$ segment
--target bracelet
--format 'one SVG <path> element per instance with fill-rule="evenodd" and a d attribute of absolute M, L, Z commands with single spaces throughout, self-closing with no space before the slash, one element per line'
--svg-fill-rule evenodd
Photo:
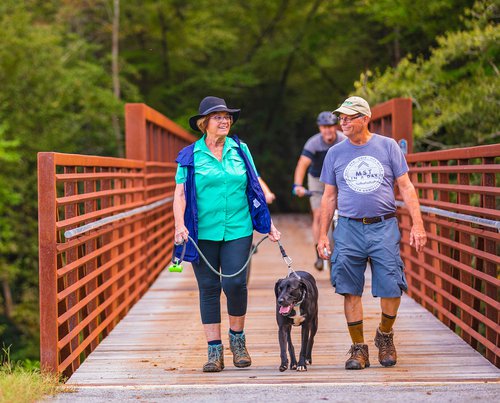
<path fill-rule="evenodd" d="M 293 184 L 293 189 L 295 189 L 297 187 L 303 187 L 303 185 L 299 184 Z"/>

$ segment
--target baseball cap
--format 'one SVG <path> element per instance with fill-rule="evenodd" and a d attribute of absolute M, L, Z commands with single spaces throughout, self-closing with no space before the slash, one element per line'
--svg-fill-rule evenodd
<path fill-rule="evenodd" d="M 338 117 L 331 112 L 329 111 L 323 111 L 318 115 L 317 120 L 317 124 L 320 125 L 324 125 L 328 126 L 332 125 L 336 125 L 338 121 Z"/>
<path fill-rule="evenodd" d="M 353 115 L 359 113 L 363 114 L 363 115 L 371 117 L 371 112 L 370 107 L 367 101 L 359 96 L 353 96 L 348 98 L 344 101 L 340 107 L 333 111 L 333 113 L 340 113 L 348 115 Z"/>

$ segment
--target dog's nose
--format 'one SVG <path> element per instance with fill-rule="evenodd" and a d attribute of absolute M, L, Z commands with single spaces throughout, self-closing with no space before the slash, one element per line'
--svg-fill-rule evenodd
<path fill-rule="evenodd" d="M 285 301 L 284 300 L 283 298 L 279 298 L 278 301 L 279 304 L 281 304 Z"/>

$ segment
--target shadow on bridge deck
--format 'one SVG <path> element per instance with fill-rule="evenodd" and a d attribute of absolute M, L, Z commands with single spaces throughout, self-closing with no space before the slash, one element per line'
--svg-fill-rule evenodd
<path fill-rule="evenodd" d="M 249 306 L 246 329 L 248 345 L 254 364 L 248 369 L 238 369 L 233 367 L 227 339 L 227 315 L 223 317 L 223 342 L 226 347 L 226 369 L 220 374 L 205 374 L 200 370 L 206 358 L 206 345 L 199 316 L 197 288 L 190 265 L 186 263 L 182 274 L 164 271 L 146 295 L 133 308 L 127 316 L 97 348 L 68 381 L 68 385 L 93 386 L 154 386 L 164 385 L 299 384 L 310 383 L 387 385 L 401 382 L 406 384 L 431 383 L 498 382 L 500 371 L 423 308 L 408 297 L 404 295 L 395 328 L 395 340 L 399 357 L 397 366 L 385 369 L 379 365 L 373 338 L 380 317 L 379 300 L 372 298 L 368 284 L 363 298 L 365 314 L 365 337 L 370 349 L 372 367 L 362 371 L 345 371 L 344 364 L 350 342 L 343 314 L 343 299 L 334 293 L 330 285 L 328 272 L 316 272 L 310 269 L 317 278 L 320 292 L 320 313 L 319 328 L 313 352 L 313 364 L 305 374 L 293 371 L 278 372 L 279 352 L 273 290 L 275 281 L 288 273 L 276 244 L 267 241 L 262 244 L 254 258 L 249 288 Z M 293 260 L 295 269 L 311 267 L 314 256 L 307 216 L 277 216 L 274 221 L 283 235 L 283 245 Z M 296 327 L 293 332 L 296 347 L 298 351 L 300 333 Z"/>

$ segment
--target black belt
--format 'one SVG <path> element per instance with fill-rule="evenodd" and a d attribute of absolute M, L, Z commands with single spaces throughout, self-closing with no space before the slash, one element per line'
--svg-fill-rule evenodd
<path fill-rule="evenodd" d="M 382 220 L 386 220 L 391 218 L 396 217 L 396 213 L 390 213 L 388 214 L 383 216 L 375 217 L 355 218 L 349 217 L 345 217 L 355 221 L 361 222 L 364 224 L 372 224 L 381 222 Z"/>

